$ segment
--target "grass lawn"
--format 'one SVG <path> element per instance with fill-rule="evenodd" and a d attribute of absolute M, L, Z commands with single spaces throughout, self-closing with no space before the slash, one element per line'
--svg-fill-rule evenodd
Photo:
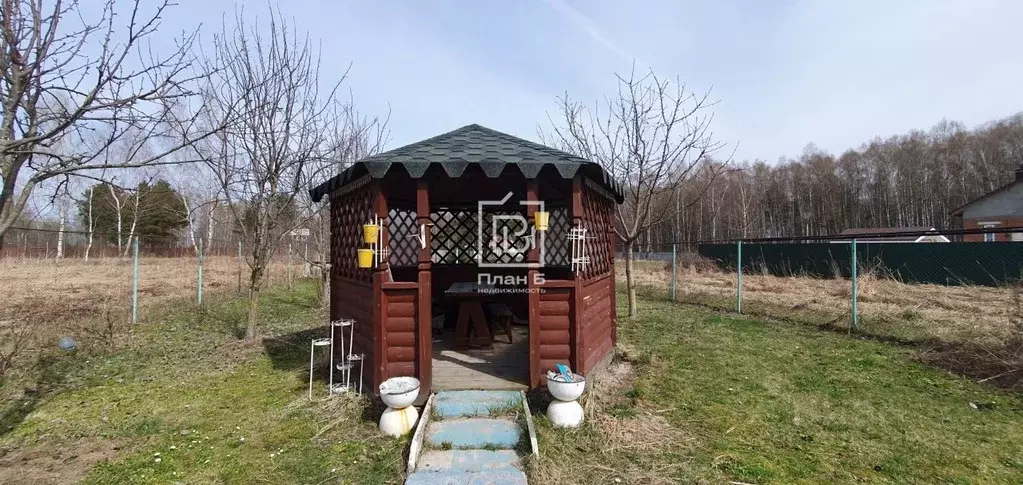
<path fill-rule="evenodd" d="M 534 483 L 719 483 L 733 481 L 752 483 L 1020 483 L 1023 472 L 1023 404 L 1021 398 L 916 363 L 907 349 L 791 324 L 770 323 L 659 300 L 643 299 L 637 319 L 619 318 L 619 334 L 627 364 L 617 364 L 587 403 L 589 424 L 571 433 L 552 429 L 544 418 L 539 419 L 542 457 L 534 468 Z"/>
<path fill-rule="evenodd" d="M 203 320 L 185 305 L 155 309 L 114 352 L 82 350 L 43 358 L 24 396 L 15 389 L 25 382 L 9 381 L 0 401 L 0 483 L 290 483 L 397 483 L 400 479 L 404 441 L 378 437 L 372 417 L 364 419 L 364 401 L 353 399 L 307 401 L 308 339 L 329 333 L 319 312 L 313 283 L 299 283 L 293 292 L 279 286 L 265 291 L 262 299 L 263 343 L 242 342 L 236 337 L 244 319 L 244 302 L 231 298 L 214 298 Z"/>
<path fill-rule="evenodd" d="M 531 484 L 676 483 L 1019 483 L 1023 468 L 1023 398 L 917 364 L 910 349 L 793 324 L 772 323 L 644 297 L 638 319 L 619 319 L 620 357 L 586 400 L 588 422 L 577 431 L 554 430 L 536 407 L 542 458 L 530 464 Z M 362 484 L 401 482 L 405 441 L 379 437 L 372 409 L 359 399 L 306 400 L 309 338 L 326 335 L 313 284 L 299 283 L 294 291 L 277 286 L 263 293 L 263 342 L 250 344 L 236 338 L 244 319 L 244 302 L 229 297 L 213 298 L 203 319 L 185 304 L 152 309 L 129 336 L 116 337 L 113 347 L 97 349 L 86 338 L 78 351 L 42 356 L 33 372 L 11 378 L 0 390 L 0 483 L 203 483 Z"/>

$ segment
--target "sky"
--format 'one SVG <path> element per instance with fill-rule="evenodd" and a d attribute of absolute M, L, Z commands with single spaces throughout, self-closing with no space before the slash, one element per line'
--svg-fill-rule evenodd
<path fill-rule="evenodd" d="M 716 101 L 711 128 L 716 138 L 735 150 L 735 160 L 769 160 L 799 155 L 809 142 L 836 154 L 874 138 L 929 128 L 945 118 L 964 122 L 968 128 L 1023 110 L 1022 2 L 1011 0 L 863 0 L 635 1 L 605 0 L 361 1 L 293 0 L 279 2 L 281 12 L 321 45 L 324 82 L 336 80 L 351 65 L 346 85 L 363 114 L 382 115 L 390 109 L 390 149 L 473 123 L 536 140 L 538 127 L 549 127 L 548 114 L 556 111 L 557 96 L 565 94 L 591 105 L 616 89 L 614 73 L 627 73 L 635 61 L 638 71 L 652 70 L 660 76 L 681 79 L 693 92 L 706 92 Z M 243 6 L 247 15 L 266 17 L 266 1 L 180 0 L 160 26 L 167 35 L 198 28 L 207 42 L 224 19 Z"/>

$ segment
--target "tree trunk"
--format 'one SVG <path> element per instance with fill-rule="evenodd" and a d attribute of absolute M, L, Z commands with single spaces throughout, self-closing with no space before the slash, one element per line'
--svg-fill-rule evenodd
<path fill-rule="evenodd" d="M 259 297 L 263 275 L 263 268 L 255 263 L 250 275 L 249 294 L 249 300 L 246 331 L 245 338 L 249 340 L 255 339 L 258 335 Z"/>
<path fill-rule="evenodd" d="M 320 284 L 318 288 L 321 306 L 327 308 L 330 303 L 329 293 L 330 295 L 330 285 L 329 272 L 325 265 L 324 265 L 319 268 L 320 274 Z"/>
<path fill-rule="evenodd" d="M 252 340 L 256 338 L 258 334 L 257 326 L 259 309 L 259 295 L 260 289 L 257 287 L 250 287 L 249 292 L 248 310 L 247 321 L 247 326 L 245 336 L 245 340 Z"/>
<path fill-rule="evenodd" d="M 61 200 L 60 205 L 61 203 L 59 215 L 60 219 L 59 225 L 56 254 L 56 259 L 62 259 L 64 256 L 64 244 L 67 213 L 67 205 L 65 200 Z"/>
<path fill-rule="evenodd" d="M 630 241 L 626 243 L 625 251 L 626 261 L 626 279 L 628 299 L 628 313 L 629 317 L 634 317 L 637 313 L 637 299 L 635 283 L 633 278 L 634 268 L 634 256 L 633 251 L 634 245 L 634 241 Z"/>

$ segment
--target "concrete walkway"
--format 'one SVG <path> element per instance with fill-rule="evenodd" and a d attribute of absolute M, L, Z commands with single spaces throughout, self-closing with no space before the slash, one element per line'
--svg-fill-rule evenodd
<path fill-rule="evenodd" d="M 526 441 L 523 426 L 512 416 L 522 408 L 521 395 L 518 391 L 442 391 L 436 394 L 431 418 L 426 430 L 426 438 L 414 472 L 406 480 L 406 485 L 527 485 L 526 475 L 523 471 L 519 450 Z"/>

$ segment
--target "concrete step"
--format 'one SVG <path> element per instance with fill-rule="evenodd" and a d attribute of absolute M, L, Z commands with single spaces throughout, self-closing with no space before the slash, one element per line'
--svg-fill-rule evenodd
<path fill-rule="evenodd" d="M 408 476 L 405 482 L 406 485 L 527 485 L 527 476 L 521 471 L 468 472 L 450 471 L 424 471 L 414 473 Z"/>
<path fill-rule="evenodd" d="M 483 450 L 473 449 L 471 450 L 432 450 L 424 452 L 419 458 L 416 471 L 449 471 L 470 472 L 493 471 L 521 471 L 521 462 L 517 454 L 512 450 Z"/>
<path fill-rule="evenodd" d="M 511 410 L 519 410 L 522 405 L 522 397 L 519 391 L 493 391 L 471 390 L 460 390 L 456 391 L 441 391 L 436 393 L 433 411 L 435 415 L 441 418 L 488 416 L 492 414 L 498 414 Z"/>
<path fill-rule="evenodd" d="M 426 439 L 428 445 L 433 448 L 474 449 L 513 449 L 520 441 L 522 434 L 521 426 L 514 420 L 507 418 L 458 418 L 430 422 L 427 428 Z"/>

